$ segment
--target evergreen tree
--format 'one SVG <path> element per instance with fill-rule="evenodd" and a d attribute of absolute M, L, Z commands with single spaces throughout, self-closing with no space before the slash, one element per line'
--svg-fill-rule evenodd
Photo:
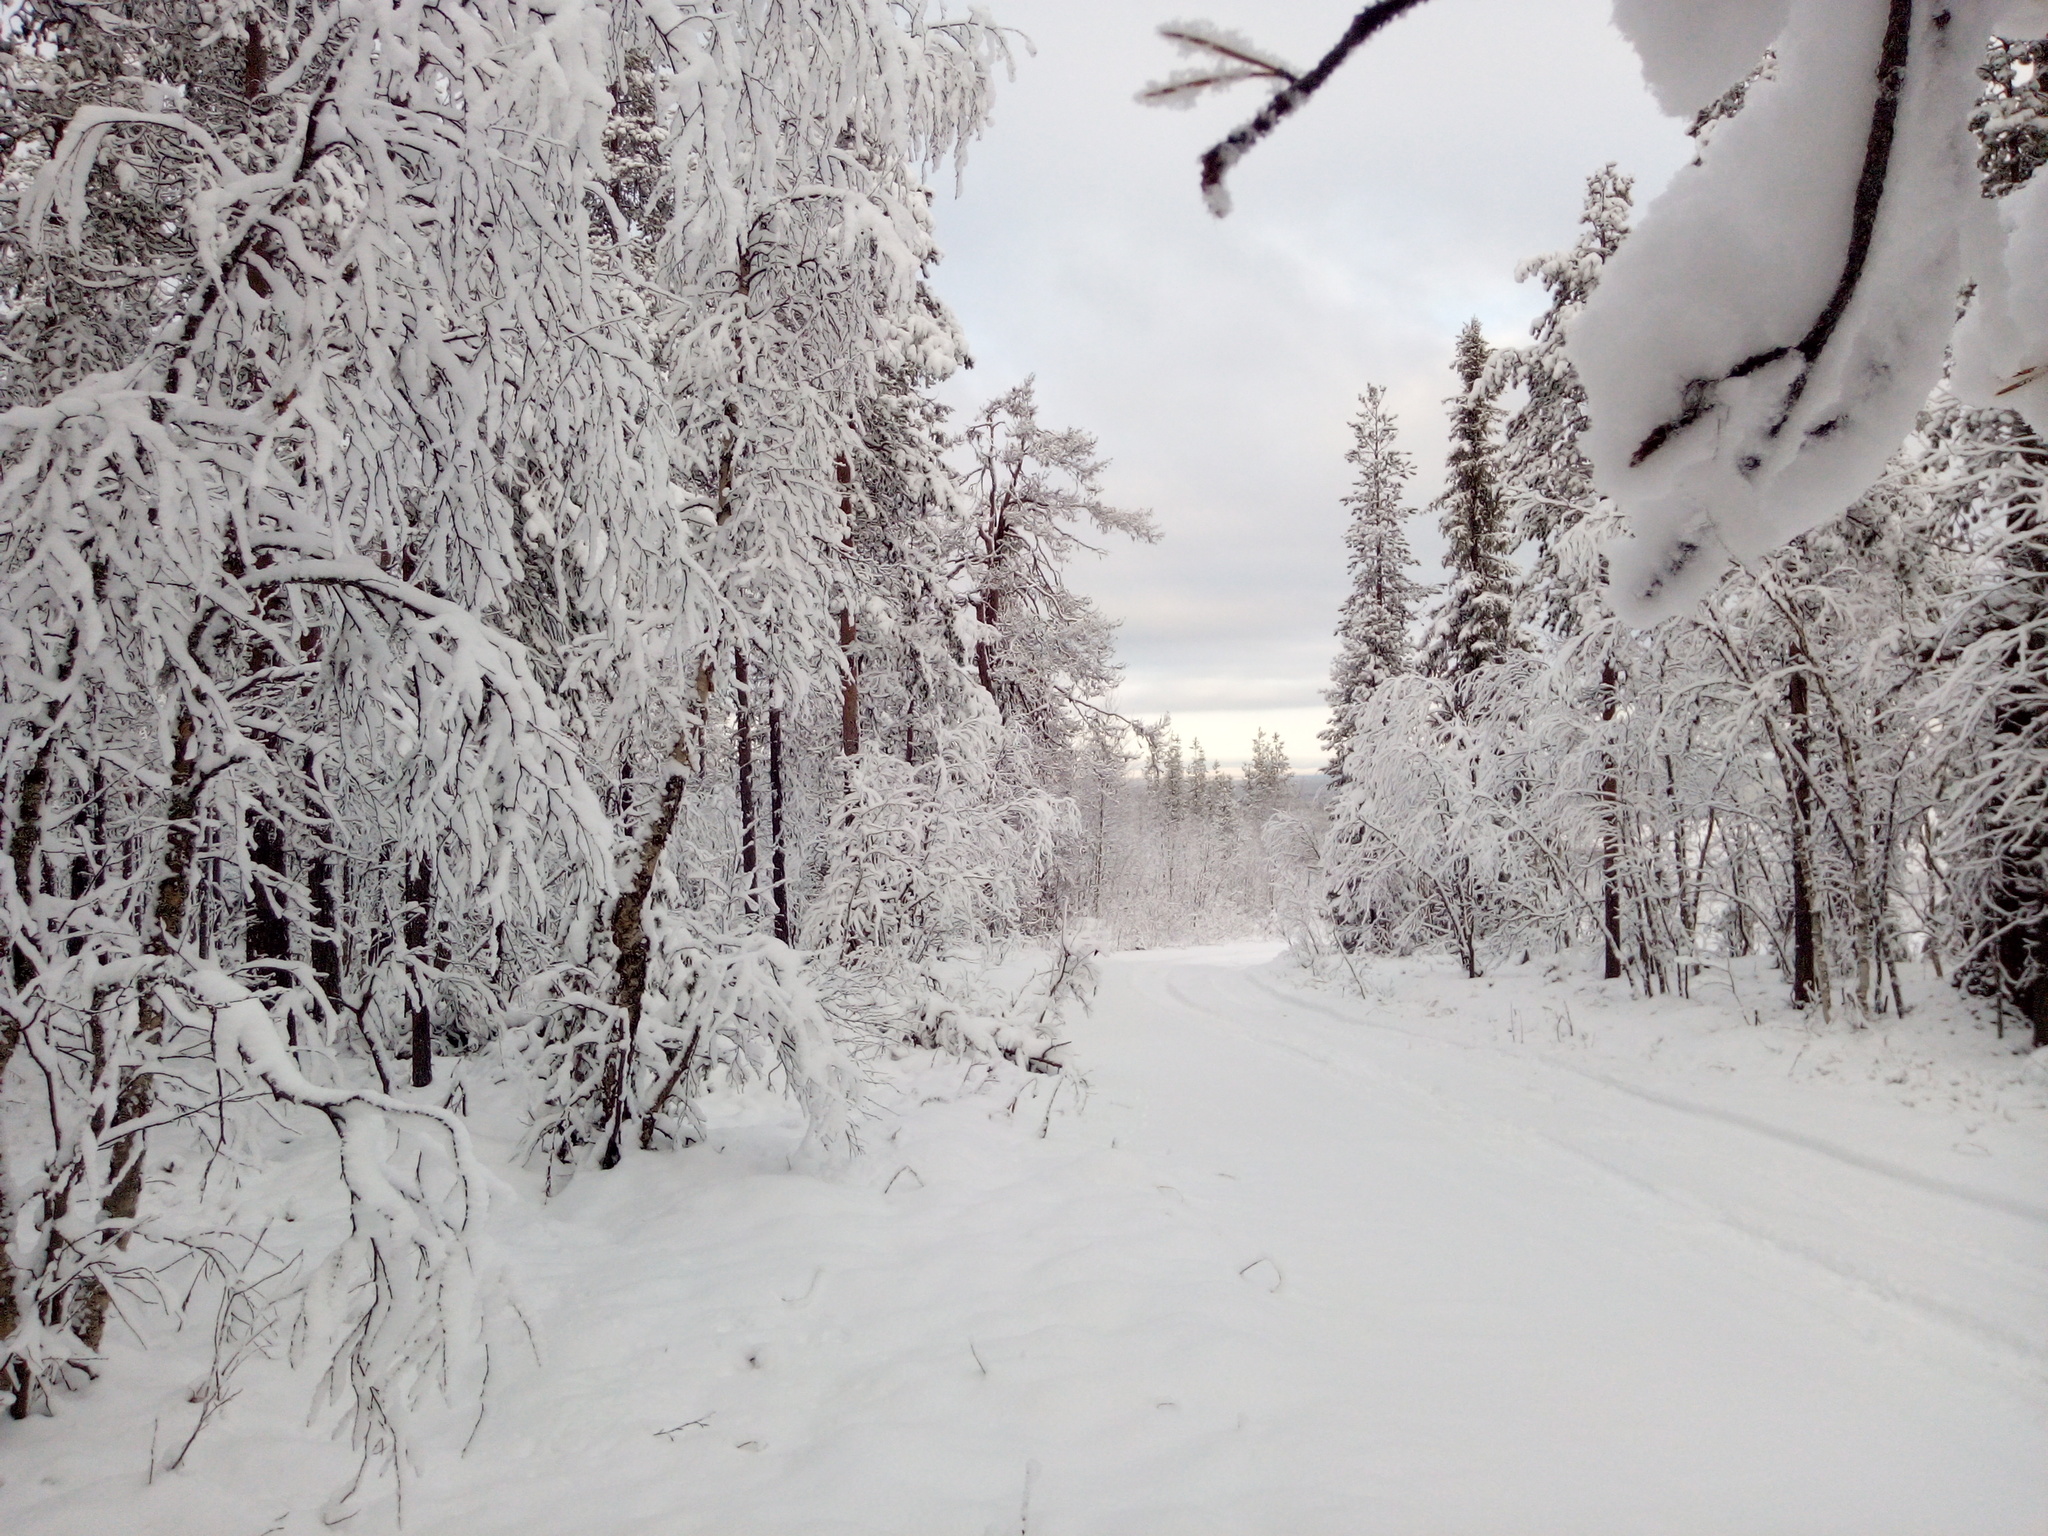
<path fill-rule="evenodd" d="M 1453 366 L 1463 388 L 1451 399 L 1451 441 L 1448 485 L 1434 504 L 1448 545 L 1445 564 L 1449 580 L 1422 650 L 1421 670 L 1431 675 L 1459 680 L 1523 647 L 1513 617 L 1514 568 L 1510 560 L 1506 511 L 1500 489 L 1500 447 L 1495 433 L 1499 415 L 1497 395 L 1488 378 L 1489 352 L 1476 318 L 1458 334 Z"/>
<path fill-rule="evenodd" d="M 1340 646 L 1325 696 L 1332 713 L 1319 739 L 1330 751 L 1328 773 L 1337 781 L 1356 726 L 1356 710 L 1364 696 L 1388 678 L 1409 670 L 1412 664 L 1409 630 L 1415 604 L 1425 590 L 1408 574 L 1414 563 L 1401 525 L 1411 512 L 1404 499 L 1404 485 L 1414 472 L 1411 458 L 1396 447 L 1397 420 L 1387 407 L 1385 387 L 1374 384 L 1359 397 L 1359 410 L 1351 424 L 1355 442 L 1345 457 L 1358 471 L 1353 489 L 1343 500 L 1351 515 L 1345 536 L 1351 587 L 1339 615 Z"/>
<path fill-rule="evenodd" d="M 1571 248 L 1521 263 L 1516 279 L 1537 278 L 1550 295 L 1550 303 L 1532 324 L 1532 343 L 1495 353 L 1487 382 L 1494 389 L 1522 386 L 1526 400 L 1506 424 L 1500 470 L 1508 546 L 1535 545 L 1534 565 L 1520 588 L 1519 617 L 1562 636 L 1581 628 L 1587 602 L 1598 603 L 1605 570 L 1595 549 L 1566 547 L 1600 502 L 1581 440 L 1589 425 L 1584 389 L 1563 347 L 1566 329 L 1597 286 L 1602 267 L 1615 254 L 1627 232 L 1633 182 L 1611 163 L 1589 177 L 1577 240 Z"/>
<path fill-rule="evenodd" d="M 1244 772 L 1243 793 L 1247 819 L 1255 830 L 1292 801 L 1292 769 L 1281 738 L 1260 728 L 1255 733 L 1250 760 Z"/>
<path fill-rule="evenodd" d="M 2048 77 L 2048 39 L 2013 40 L 1993 38 L 1987 60 L 1978 71 L 1986 86 L 1983 99 L 1969 122 L 1981 142 L 1978 164 L 1986 197 L 2001 197 L 2027 182 L 2039 166 L 2048 162 Z"/>
<path fill-rule="evenodd" d="M 1632 183 L 1610 163 L 1589 177 L 1577 240 L 1570 249 L 1521 263 L 1516 279 L 1539 278 L 1551 300 L 1532 325 L 1532 343 L 1495 354 L 1488 381 L 1498 388 L 1521 386 L 1526 398 L 1506 425 L 1501 469 L 1510 543 L 1535 546 L 1534 566 L 1520 584 L 1517 615 L 1567 642 L 1553 661 L 1558 680 L 1584 698 L 1600 724 L 1596 793 L 1605 823 L 1601 836 L 1603 973 L 1610 980 L 1622 975 L 1622 843 L 1616 754 L 1611 747 L 1627 645 L 1605 602 L 1606 561 L 1600 549 L 1617 528 L 1613 507 L 1597 494 L 1581 441 L 1589 426 L 1584 389 L 1564 349 L 1565 332 L 1594 290 L 1602 270 L 1626 236 Z M 1732 91 L 1729 113 L 1740 108 L 1741 95 Z"/>

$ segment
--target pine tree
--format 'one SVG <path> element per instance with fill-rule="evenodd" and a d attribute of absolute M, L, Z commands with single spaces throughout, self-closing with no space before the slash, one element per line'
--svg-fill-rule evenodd
<path fill-rule="evenodd" d="M 1388 678 L 1410 670 L 1413 662 L 1409 632 L 1415 604 L 1425 591 L 1409 574 L 1414 562 L 1401 525 L 1411 512 L 1404 499 L 1404 485 L 1414 472 L 1411 458 L 1396 447 L 1397 419 L 1387 407 L 1385 387 L 1374 384 L 1359 397 L 1359 410 L 1351 424 L 1354 442 L 1345 459 L 1358 470 L 1354 486 L 1343 502 L 1351 514 L 1345 537 L 1352 586 L 1342 606 L 1337 632 L 1341 642 L 1326 695 L 1332 715 L 1319 739 L 1330 750 L 1328 773 L 1337 782 L 1356 727 L 1356 710 L 1364 696 Z"/>
<path fill-rule="evenodd" d="M 1457 681 L 1523 648 L 1513 617 L 1514 568 L 1509 559 L 1507 519 L 1500 488 L 1500 448 L 1495 434 L 1500 408 L 1487 379 L 1489 352 L 1476 318 L 1458 334 L 1453 366 L 1463 388 L 1451 399 L 1451 441 L 1448 485 L 1434 504 L 1448 545 L 1445 564 L 1449 580 L 1422 650 L 1421 671 Z"/>
<path fill-rule="evenodd" d="M 1267 819 L 1287 805 L 1292 799 L 1292 769 L 1281 738 L 1260 728 L 1255 732 L 1250 760 L 1246 766 L 1243 779 L 1243 795 L 1247 820 L 1256 831 Z"/>
<path fill-rule="evenodd" d="M 2048 162 L 2048 77 L 2048 39 L 2012 40 L 1995 37 L 1979 73 L 1986 85 L 1984 97 L 1969 122 L 1981 142 L 1978 164 L 1986 197 L 2001 197 L 2027 182 L 2039 166 Z"/>
<path fill-rule="evenodd" d="M 1535 545 L 1534 565 L 1520 586 L 1519 617 L 1561 636 L 1581 628 L 1588 603 L 1599 603 L 1605 564 L 1594 549 L 1570 547 L 1582 525 L 1601 508 L 1581 441 L 1588 427 L 1585 392 L 1563 346 L 1566 329 L 1597 286 L 1602 267 L 1616 253 L 1627 232 L 1633 182 L 1611 163 L 1589 177 L 1577 240 L 1570 249 L 1526 261 L 1516 270 L 1517 281 L 1536 276 L 1550 296 L 1550 303 L 1532 324 L 1530 344 L 1497 352 L 1489 366 L 1488 386 L 1498 390 L 1521 385 L 1526 399 L 1506 424 L 1500 470 L 1508 546 Z"/>

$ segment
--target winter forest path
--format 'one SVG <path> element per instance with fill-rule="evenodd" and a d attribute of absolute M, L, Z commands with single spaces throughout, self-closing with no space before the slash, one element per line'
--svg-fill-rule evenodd
<path fill-rule="evenodd" d="M 2048 1529 L 2043 1333 L 2048 1317 L 2048 1201 L 1914 1175 L 1875 1123 L 1829 1123 L 1806 1147 L 1727 1117 L 1742 1104 L 1662 1103 L 1538 1057 L 1451 1045 L 1430 1036 L 1426 998 L 1399 992 L 1376 1004 L 1295 994 L 1259 974 L 1270 945 L 1116 958 L 1075 1050 L 1090 1092 L 1064 1107 L 1042 1084 L 1015 1110 L 973 1094 L 909 1112 L 891 1141 L 874 1136 L 860 1190 L 763 1173 L 675 1191 L 642 1215 L 646 1241 L 676 1245 L 667 1303 L 630 1280 L 593 1310 L 617 1336 L 564 1343 L 593 1366 L 591 1444 L 574 1457 L 551 1445 L 525 1478 L 610 1465 L 623 1474 L 617 1523 L 585 1524 L 565 1502 L 543 1521 L 451 1503 L 433 1531 L 653 1531 L 1353 1536 L 1368 1533 L 2020 1534 Z M 616 1433 L 617 1408 L 664 1335 L 666 1420 Z M 709 1424 L 658 1438 L 650 1432 L 709 1413 Z M 628 1196 L 589 1182 L 607 1209 Z"/>
<path fill-rule="evenodd" d="M 2037 1168 L 1914 1140 L 1915 1114 L 1803 1109 L 1750 1082 L 1625 1084 L 1563 1058 L 1448 1039 L 1444 1001 L 1470 985 L 1392 973 L 1373 1001 L 1297 993 L 1260 969 L 1270 944 L 1116 957 L 1072 1051 L 1088 1086 L 934 1066 L 870 1132 L 860 1161 L 815 1175 L 788 1171 L 791 1128 L 733 1125 L 684 1155 L 639 1156 L 542 1206 L 506 1192 L 496 1219 L 548 1359 L 506 1366 L 468 1455 L 440 1446 L 407 1496 L 413 1536 L 1612 1536 L 2036 1536 L 2048 1527 L 2048 1207 Z M 313 1462 L 294 1420 L 305 1382 L 212 1428 L 185 1470 L 145 1491 L 127 1446 L 49 1464 L 67 1485 L 31 1497 L 10 1470 L 0 1515 L 9 1536 L 117 1528 L 143 1533 L 311 1533 L 340 1460 Z M 388 1502 L 344 1528 L 388 1529 Z"/>

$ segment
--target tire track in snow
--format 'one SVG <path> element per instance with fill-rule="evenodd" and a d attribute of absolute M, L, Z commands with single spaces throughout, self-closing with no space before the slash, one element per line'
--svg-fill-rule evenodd
<path fill-rule="evenodd" d="M 2048 1210 L 1915 1170 L 1749 1116 L 1632 1085 L 1599 1073 L 1542 1055 L 1520 1056 L 1485 1046 L 1462 1046 L 1457 1048 L 1489 1050 L 1504 1059 L 1531 1060 L 1658 1106 L 1733 1125 L 1854 1167 L 2048 1228 Z M 1294 993 L 1247 973 L 1243 981 L 1285 1005 L 1299 1007 L 1352 1025 L 1406 1035 L 1440 1045 L 1454 1044 L 1432 1036 L 1350 1014 L 1312 998 Z"/>
<path fill-rule="evenodd" d="M 1384 1063 L 1342 1062 L 1268 1036 L 1261 1042 L 1359 1080 L 1375 1079 L 1401 1087 L 1443 1113 L 1502 1135 L 1549 1147 L 1660 1203 L 1716 1225 L 1747 1246 L 1820 1273 L 1920 1327 L 1932 1324 L 1967 1341 L 1999 1366 L 2039 1386 L 2048 1370 L 2048 1350 L 2038 1341 L 1738 1213 L 1724 1201 L 1652 1178 L 1599 1152 L 1517 1120 L 1458 1101 Z M 2048 1216 L 2015 1201 L 2010 1211 L 1997 1198 L 1854 1153 L 1812 1137 L 1813 1147 L 1767 1123 L 1651 1093 L 1539 1056 L 1522 1056 L 1354 1016 L 1274 986 L 1242 970 L 1215 967 L 1211 979 L 1231 978 L 1263 996 L 1264 1001 L 1320 1014 L 1347 1025 L 1408 1037 L 1440 1048 L 1484 1052 L 1503 1063 L 1539 1062 L 1601 1087 L 1612 1088 L 1660 1108 L 1695 1111 L 1701 1119 L 1729 1124 L 1825 1155 L 1860 1172 L 1873 1173 L 1942 1197 L 1960 1196 L 1971 1205 L 2048 1226 Z M 1189 996 L 1168 973 L 1162 980 L 1165 993 L 1182 1008 L 1231 1022 L 1241 1022 L 1251 1010 L 1223 1007 Z M 1979 1254 L 1980 1261 L 1996 1264 L 1998 1260 Z"/>

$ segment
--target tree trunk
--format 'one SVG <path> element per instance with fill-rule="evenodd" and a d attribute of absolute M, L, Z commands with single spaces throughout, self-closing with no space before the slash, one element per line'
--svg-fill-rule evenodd
<path fill-rule="evenodd" d="M 338 917 L 333 860 L 324 850 L 308 863 L 308 882 L 311 911 L 311 934 L 309 942 L 309 961 L 330 1005 L 339 1008 L 341 1001 L 341 964 L 337 924 Z"/>
<path fill-rule="evenodd" d="M 1807 678 L 1803 671 L 1793 671 L 1788 678 L 1787 703 L 1790 726 L 1791 758 L 1786 767 L 1791 789 L 1791 904 L 1792 956 L 1791 1003 L 1802 1009 L 1817 1000 L 1818 973 L 1810 869 L 1811 848 L 1812 788 L 1808 767 L 1811 742 Z"/>
<path fill-rule="evenodd" d="M 12 1252 L 15 1231 L 14 1210 L 8 1193 L 12 1185 L 8 1173 L 5 1146 L 0 1143 L 0 1395 L 11 1395 L 10 1416 L 21 1420 L 29 1412 L 30 1380 L 27 1363 L 5 1352 L 6 1341 L 16 1336 L 20 1323 L 20 1306 L 15 1288 L 15 1265 Z M 0 1020 L 0 1082 L 4 1082 L 7 1068 L 21 1035 L 20 1024 L 10 1009 Z"/>
<path fill-rule="evenodd" d="M 32 910 L 35 897 L 35 873 L 41 839 L 43 806 L 48 792 L 50 763 L 57 737 L 53 734 L 47 736 L 23 775 L 18 796 L 18 812 L 8 846 L 17 892 L 24 910 Z M 12 954 L 12 979 L 17 992 L 28 987 L 37 973 L 37 957 L 18 939 Z"/>
<path fill-rule="evenodd" d="M 427 959 L 432 897 L 431 870 L 426 854 L 420 852 L 408 866 L 403 893 L 404 912 L 403 938 L 411 957 L 413 996 L 411 1007 L 411 1085 L 417 1088 L 431 1086 L 433 1069 L 431 1013 L 427 1003 L 424 967 Z"/>
<path fill-rule="evenodd" d="M 857 629 L 849 611 L 841 608 L 838 613 L 839 639 L 845 671 L 841 691 L 840 747 L 843 757 L 852 758 L 859 754 L 861 742 L 860 723 L 859 666 L 854 650 L 858 637 Z"/>
<path fill-rule="evenodd" d="M 245 950 L 249 962 L 288 961 L 291 957 L 291 930 L 280 887 L 287 873 L 284 830 L 274 819 L 259 812 L 252 816 L 250 858 L 252 868 L 251 888 L 246 917 Z M 297 1046 L 296 1023 L 292 1023 L 290 1045 Z"/>
<path fill-rule="evenodd" d="M 623 1040 L 608 1060 L 603 1093 L 610 1124 L 599 1167 L 615 1167 L 622 1155 L 622 1133 L 627 1111 L 627 1091 L 651 965 L 651 939 L 645 923 L 646 905 L 658 867 L 672 836 L 684 798 L 691 759 L 688 742 L 691 725 L 687 718 L 667 759 L 655 813 L 641 837 L 632 880 L 613 905 L 611 933 L 617 953 L 613 1002 L 625 1013 Z M 648 1146 L 658 1102 L 648 1113 L 641 1145 Z M 699 697 L 709 691 L 708 673 L 699 672 Z"/>
<path fill-rule="evenodd" d="M 145 949 L 152 957 L 169 957 L 184 934 L 191 871 L 198 848 L 198 804 L 205 782 L 198 772 L 192 741 L 197 729 L 189 710 L 181 710 L 174 738 L 164 863 L 154 902 L 155 929 Z M 138 1212 L 143 1182 L 145 1143 L 141 1134 L 129 1134 L 109 1150 L 109 1193 L 101 1203 L 102 1221 L 131 1222 Z M 96 1277 L 82 1287 L 72 1328 L 86 1348 L 98 1351 L 111 1298 Z M 124 1069 L 111 1124 L 129 1123 L 145 1117 L 153 1105 L 153 1073 Z M 162 1042 L 163 1015 L 149 982 L 145 982 L 137 999 L 139 1036 L 149 1046 Z M 130 1235 L 123 1231 L 115 1246 L 125 1250 Z M 96 1135 L 108 1126 L 95 1124 Z"/>
<path fill-rule="evenodd" d="M 841 700 L 840 744 L 842 756 L 849 758 L 857 756 L 860 749 L 859 692 L 859 667 L 855 652 L 858 636 L 857 628 L 849 607 L 841 607 L 837 612 L 838 631 L 844 669 Z M 840 512 L 846 520 L 850 539 L 852 511 L 852 467 L 846 455 L 840 454 L 835 461 L 835 479 L 842 488 Z"/>
<path fill-rule="evenodd" d="M 736 746 L 739 806 L 741 819 L 744 910 L 750 918 L 758 915 L 757 873 L 759 861 L 759 842 L 754 789 L 752 719 L 748 665 L 744 650 L 736 647 L 734 663 Z"/>
<path fill-rule="evenodd" d="M 1622 977 L 1619 866 L 1620 844 L 1619 780 L 1613 743 L 1609 741 L 1603 754 L 1603 776 L 1599 795 L 1605 810 L 1601 857 L 1602 881 L 1603 979 L 1612 980 Z M 1611 660 L 1601 666 L 1602 723 L 1611 725 L 1616 713 L 1617 674 Z"/>
<path fill-rule="evenodd" d="M 768 709 L 769 777 L 770 881 L 775 938 L 786 944 L 791 942 L 790 906 L 787 883 L 784 826 L 785 797 L 784 793 L 782 713 L 779 705 L 771 703 Z"/>
<path fill-rule="evenodd" d="M 1001 592 L 996 584 L 1008 555 L 1011 538 L 1010 526 L 1004 512 L 992 511 L 990 524 L 983 537 L 987 560 L 986 585 L 974 595 L 972 606 L 978 623 L 988 631 L 996 631 L 1001 613 Z M 994 676 L 994 653 L 985 633 L 975 644 L 975 662 L 978 680 L 1006 717 L 1008 713 Z"/>

